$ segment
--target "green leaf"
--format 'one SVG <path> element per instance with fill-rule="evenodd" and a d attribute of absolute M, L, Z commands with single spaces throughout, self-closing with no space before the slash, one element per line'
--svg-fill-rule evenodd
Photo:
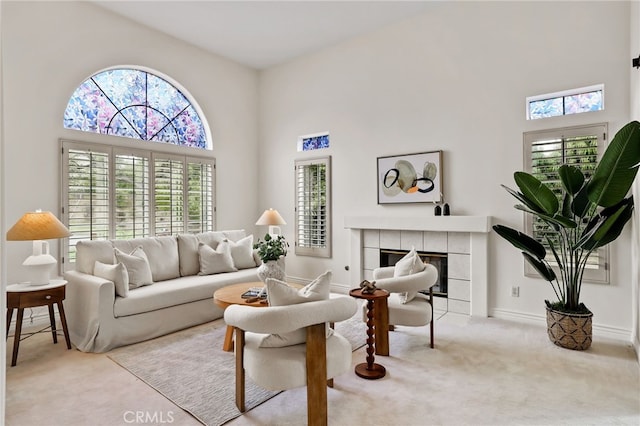
<path fill-rule="evenodd" d="M 587 192 L 587 186 L 585 185 L 573 198 L 572 202 L 571 207 L 573 214 L 581 218 L 585 217 L 589 211 L 593 203 L 589 200 Z"/>
<path fill-rule="evenodd" d="M 524 257 L 536 270 L 544 279 L 550 282 L 556 279 L 555 273 L 547 264 L 540 260 L 532 256 L 527 253 L 523 252 Z"/>
<path fill-rule="evenodd" d="M 562 216 L 567 217 L 571 217 L 573 216 L 573 212 L 571 208 L 572 204 L 573 198 L 569 193 L 565 193 L 562 200 Z"/>
<path fill-rule="evenodd" d="M 574 195 L 579 192 L 583 185 L 585 180 L 584 176 L 581 170 L 574 166 L 565 164 L 559 167 L 558 172 L 562 185 L 566 192 L 573 196 Z"/>
<path fill-rule="evenodd" d="M 496 233 L 509 242 L 515 247 L 528 253 L 543 260 L 546 255 L 546 251 L 544 247 L 540 242 L 525 234 L 512 228 L 502 225 L 494 225 L 493 228 Z"/>
<path fill-rule="evenodd" d="M 520 201 L 528 207 L 533 211 L 541 213 L 545 212 L 544 211 L 534 203 L 526 198 L 523 194 L 512 189 L 504 185 L 501 185 L 504 189 L 508 191 L 511 195 Z"/>
<path fill-rule="evenodd" d="M 577 223 L 571 219 L 563 216 L 560 214 L 556 214 L 552 216 L 541 213 L 535 212 L 528 209 L 522 205 L 516 205 L 515 208 L 522 211 L 532 214 L 538 217 L 552 225 L 560 226 L 564 228 L 572 229 L 577 227 Z"/>
<path fill-rule="evenodd" d="M 623 200 L 615 206 L 603 210 L 597 217 L 598 221 L 593 230 L 589 239 L 582 244 L 583 249 L 594 250 L 607 244 L 615 240 L 620 235 L 626 224 L 631 218 L 634 206 L 633 198 L 630 197 Z"/>
<path fill-rule="evenodd" d="M 558 199 L 551 189 L 531 174 L 524 172 L 514 172 L 514 180 L 525 198 L 526 198 L 536 205 L 541 211 L 549 215 L 553 215 L 558 211 L 559 205 Z"/>
<path fill-rule="evenodd" d="M 640 162 L 640 122 L 632 121 L 618 131 L 606 150 L 587 186 L 589 199 L 598 206 L 609 207 L 618 204 L 627 194 L 636 176 Z"/>

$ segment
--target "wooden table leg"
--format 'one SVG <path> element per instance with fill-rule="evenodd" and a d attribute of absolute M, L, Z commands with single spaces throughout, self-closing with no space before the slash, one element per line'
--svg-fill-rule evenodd
<path fill-rule="evenodd" d="M 71 344 L 67 325 L 66 318 L 62 302 L 58 302 L 57 304 L 63 330 L 67 347 L 69 349 L 71 349 Z"/>
<path fill-rule="evenodd" d="M 6 340 L 8 337 L 10 327 L 10 323 L 12 318 L 13 313 L 13 309 L 12 308 L 8 308 L 10 309 L 7 309 L 6 322 Z"/>
<path fill-rule="evenodd" d="M 15 366 L 17 364 L 17 360 L 22 324 L 24 309 L 22 308 L 18 308 L 18 312 L 15 332 L 14 335 L 14 341 L 12 359 L 11 366 Z"/>
<path fill-rule="evenodd" d="M 51 330 L 54 344 L 57 344 L 57 336 L 56 323 L 54 314 L 53 303 L 48 304 L 49 317 L 50 317 Z"/>
<path fill-rule="evenodd" d="M 234 347 L 233 334 L 234 336 L 234 327 L 227 325 L 226 333 L 225 336 L 223 344 L 223 350 L 229 352 L 233 351 Z"/>
<path fill-rule="evenodd" d="M 374 349 L 375 345 L 374 314 L 375 315 L 374 309 L 375 305 L 373 300 L 369 299 L 367 302 L 367 346 L 366 353 L 367 351 L 366 363 L 362 363 L 355 366 L 355 372 L 359 377 L 370 380 L 379 379 L 386 375 L 386 371 L 385 367 L 379 364 L 375 363 Z"/>
<path fill-rule="evenodd" d="M 374 316 L 375 344 L 375 355 L 389 356 L 389 322 L 387 298 L 375 299 Z"/>

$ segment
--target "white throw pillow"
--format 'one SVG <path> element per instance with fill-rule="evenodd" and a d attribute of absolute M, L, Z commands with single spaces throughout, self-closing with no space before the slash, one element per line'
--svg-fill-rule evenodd
<path fill-rule="evenodd" d="M 243 269 L 252 268 L 257 266 L 253 256 L 253 234 L 234 242 L 226 238 L 222 242 L 228 242 L 233 260 L 234 265 L 238 270 Z"/>
<path fill-rule="evenodd" d="M 413 247 L 402 259 L 397 262 L 394 268 L 394 277 L 398 277 L 410 275 L 424 270 L 426 266 Z M 400 301 L 404 304 L 408 303 L 416 297 L 417 293 L 418 292 L 413 291 L 409 292 L 399 293 Z"/>
<path fill-rule="evenodd" d="M 129 279 L 129 289 L 132 289 L 151 284 L 153 283 L 151 270 L 147 257 L 141 245 L 133 250 L 129 255 L 116 248 L 114 250 L 115 255 L 117 262 L 123 263 L 127 271 Z"/>
<path fill-rule="evenodd" d="M 330 284 L 332 275 L 331 271 L 327 271 L 304 287 L 300 289 L 293 288 L 286 283 L 275 279 L 270 278 L 266 280 L 267 296 L 269 302 L 269 306 L 283 306 L 321 300 L 329 299 L 330 289 Z M 290 346 L 306 342 L 306 329 L 299 329 L 288 333 L 272 334 L 263 337 L 260 347 L 281 347 Z M 327 326 L 327 337 L 332 336 L 333 330 Z"/>
<path fill-rule="evenodd" d="M 237 271 L 232 258 L 229 244 L 225 242 L 221 242 L 215 250 L 210 246 L 201 242 L 198 244 L 198 250 L 200 266 L 200 270 L 199 275 L 209 275 L 219 273 Z"/>
<path fill-rule="evenodd" d="M 129 290 L 129 279 L 127 270 L 125 266 L 122 262 L 113 265 L 95 261 L 93 275 L 113 282 L 115 286 L 115 291 L 116 295 L 124 298 L 128 296 Z"/>

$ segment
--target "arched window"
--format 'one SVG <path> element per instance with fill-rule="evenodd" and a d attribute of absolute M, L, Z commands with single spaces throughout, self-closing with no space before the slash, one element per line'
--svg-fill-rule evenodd
<path fill-rule="evenodd" d="M 89 132 L 113 135 L 149 141 L 155 141 L 205 149 L 210 148 L 203 122 L 193 105 L 182 92 L 166 80 L 151 73 L 138 69 L 118 68 L 99 72 L 82 83 L 74 92 L 67 105 L 64 116 L 64 127 Z"/>
<path fill-rule="evenodd" d="M 66 240 L 62 253 L 64 270 L 74 269 L 77 242 L 82 240 L 125 239 L 211 231 L 215 229 L 215 160 L 212 156 L 210 138 L 206 122 L 198 113 L 197 106 L 188 100 L 184 93 L 166 80 L 144 70 L 125 68 L 113 68 L 95 74 L 76 89 L 68 102 L 64 117 L 64 128 L 151 141 L 162 142 L 182 147 L 177 149 L 159 144 L 112 143 L 106 138 L 99 143 L 93 142 L 61 140 L 62 170 L 62 219 L 73 235 Z"/>

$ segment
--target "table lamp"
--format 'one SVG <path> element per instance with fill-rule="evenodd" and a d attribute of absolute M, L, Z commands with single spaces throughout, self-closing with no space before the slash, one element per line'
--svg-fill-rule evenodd
<path fill-rule="evenodd" d="M 279 225 L 285 225 L 286 223 L 282 217 L 277 211 L 271 208 L 264 211 L 256 223 L 256 225 L 268 225 L 269 229 L 268 233 L 273 236 L 277 235 L 281 235 L 281 231 Z"/>
<path fill-rule="evenodd" d="M 49 254 L 49 243 L 43 240 L 62 238 L 69 236 L 71 232 L 50 212 L 44 212 L 39 209 L 34 212 L 29 212 L 24 214 L 7 232 L 6 237 L 8 241 L 33 241 L 33 253 L 22 264 L 27 267 L 29 272 L 31 285 L 44 285 L 50 283 L 50 275 L 57 262 L 55 258 Z"/>

